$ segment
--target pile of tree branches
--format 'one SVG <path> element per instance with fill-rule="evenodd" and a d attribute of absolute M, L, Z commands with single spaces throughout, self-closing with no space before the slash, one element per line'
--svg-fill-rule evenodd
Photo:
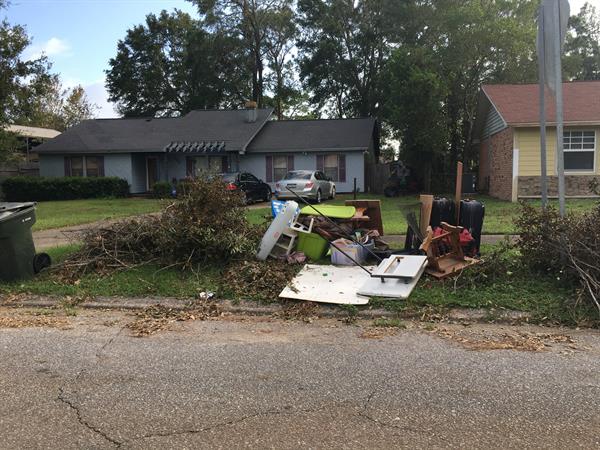
<path fill-rule="evenodd" d="M 208 263 L 225 264 L 231 260 L 253 257 L 264 231 L 263 227 L 250 224 L 246 218 L 242 196 L 238 192 L 226 190 L 224 182 L 220 178 L 199 179 L 184 182 L 179 188 L 180 194 L 179 198 L 167 204 L 159 215 L 137 218 L 90 230 L 85 233 L 82 247 L 56 268 L 63 279 L 75 280 L 88 273 L 103 274 L 151 263 L 166 267 L 177 267 L 187 271 Z"/>
<path fill-rule="evenodd" d="M 526 203 L 522 203 L 522 212 L 516 221 L 517 228 L 520 238 L 517 245 L 523 258 L 524 263 L 531 267 L 548 273 L 567 283 L 572 283 L 578 290 L 577 304 L 583 303 L 594 307 L 600 312 L 600 204 L 595 206 L 592 210 L 578 214 L 572 213 L 563 218 L 555 208 L 537 209 Z"/>

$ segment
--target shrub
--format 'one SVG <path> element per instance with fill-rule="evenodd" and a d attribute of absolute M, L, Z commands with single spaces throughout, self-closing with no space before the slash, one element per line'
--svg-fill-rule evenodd
<path fill-rule="evenodd" d="M 2 182 L 2 188 L 6 200 L 16 202 L 81 199 L 92 198 L 125 197 L 129 194 L 129 186 L 126 180 L 115 177 L 23 177 L 8 178 Z"/>
<path fill-rule="evenodd" d="M 584 304 L 586 308 L 591 306 L 600 310 L 600 205 L 596 205 L 592 210 L 577 214 L 573 213 L 561 218 L 556 208 L 537 209 L 523 202 L 521 212 L 516 221 L 517 229 L 520 235 L 517 245 L 519 249 L 524 263 L 533 269 L 549 273 L 566 284 L 577 288 L 576 305 Z"/>
<path fill-rule="evenodd" d="M 172 193 L 172 186 L 169 182 L 165 181 L 159 181 L 154 184 L 152 188 L 153 190 L 153 196 L 156 198 L 169 198 Z"/>

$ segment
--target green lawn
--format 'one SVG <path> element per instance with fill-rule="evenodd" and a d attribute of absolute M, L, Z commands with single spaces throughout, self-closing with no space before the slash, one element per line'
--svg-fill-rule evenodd
<path fill-rule="evenodd" d="M 114 219 L 160 211 L 162 201 L 155 199 L 131 198 L 118 198 L 116 199 L 94 199 L 38 202 L 36 213 L 37 221 L 33 228 L 34 231 L 57 228 L 94 222 L 107 219 Z"/>
<path fill-rule="evenodd" d="M 424 276 L 408 300 L 401 301 L 395 300 L 372 299 L 368 307 L 382 307 L 394 311 L 432 312 L 436 313 L 452 307 L 483 308 L 490 310 L 490 319 L 493 319 L 494 311 L 507 309 L 530 312 L 535 320 L 550 321 L 571 325 L 577 324 L 586 318 L 597 318 L 597 313 L 565 307 L 566 299 L 574 298 L 576 294 L 551 277 L 514 270 L 493 279 L 476 282 L 472 286 L 455 289 L 453 279 L 442 282 Z M 222 281 L 222 273 L 219 267 L 208 267 L 195 274 L 174 269 L 161 269 L 157 266 L 149 265 L 143 267 L 102 277 L 93 274 L 85 276 L 76 285 L 59 282 L 51 273 L 42 274 L 31 280 L 9 284 L 0 284 L 0 293 L 25 293 L 43 295 L 74 296 L 115 296 L 134 297 L 139 296 L 174 297 L 184 299 L 195 298 L 200 291 L 230 292 Z M 76 250 L 77 246 L 53 248 L 49 252 L 55 263 L 59 263 L 68 253 Z M 489 255 L 497 247 L 485 244 L 483 253 Z M 467 272 L 462 277 L 469 276 Z"/>
<path fill-rule="evenodd" d="M 387 198 L 383 196 L 364 194 L 359 194 L 358 199 L 379 199 L 381 203 L 385 234 L 405 234 L 407 227 L 404 214 L 414 208 L 418 219 L 419 200 L 417 195 L 394 198 Z M 500 200 L 487 196 L 479 195 L 469 197 L 482 201 L 485 206 L 485 216 L 483 230 L 483 234 L 510 234 L 515 232 L 513 221 L 519 210 L 519 204 Z M 594 199 L 571 199 L 566 202 L 569 211 L 582 211 L 592 207 L 599 202 Z M 326 202 L 333 204 L 344 204 L 345 199 L 352 199 L 352 195 L 337 195 L 335 200 Z M 252 210 L 252 219 L 257 221 L 259 216 L 269 214 L 269 209 Z M 532 200 L 531 202 L 541 207 L 540 200 Z M 557 201 L 552 201 L 552 205 L 557 205 Z"/>

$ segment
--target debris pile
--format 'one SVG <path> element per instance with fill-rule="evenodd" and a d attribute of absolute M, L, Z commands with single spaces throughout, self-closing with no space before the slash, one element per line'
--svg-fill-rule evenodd
<path fill-rule="evenodd" d="M 232 294 L 234 298 L 242 298 L 259 300 L 264 301 L 272 301 L 277 298 L 279 294 L 303 266 L 295 264 L 284 264 L 279 260 L 269 260 L 265 261 L 249 260 L 233 261 L 228 267 L 223 276 L 224 296 Z"/>
<path fill-rule="evenodd" d="M 600 314 L 600 205 L 581 214 L 570 214 L 563 218 L 555 208 L 539 209 L 523 202 L 521 213 L 515 222 L 520 236 L 517 245 L 524 263 L 530 267 L 553 275 L 564 284 L 572 284 L 579 287 L 579 294 L 576 304 L 582 304 L 596 308 Z"/>
<path fill-rule="evenodd" d="M 367 304 L 370 297 L 406 299 L 416 286 L 424 272 L 439 279 L 462 274 L 463 270 L 479 263 L 480 242 L 485 210 L 483 203 L 473 200 L 462 200 L 462 163 L 458 163 L 456 200 L 436 199 L 431 195 L 421 195 L 420 202 L 405 213 L 408 225 L 405 249 L 392 251 L 382 238 L 384 234 L 380 200 L 347 200 L 344 205 L 310 205 L 295 189 L 295 183 L 284 186 L 298 199 L 272 208 L 275 217 L 263 238 L 257 256 L 260 260 L 284 258 L 295 250 L 302 252 L 311 260 L 319 261 L 329 253 L 331 262 L 335 267 L 326 269 L 315 265 L 307 265 L 279 295 L 282 298 L 318 302 L 357 305 Z M 376 266 L 367 266 L 369 260 L 375 262 Z"/>
<path fill-rule="evenodd" d="M 76 279 L 88 273 L 104 273 L 154 262 L 164 267 L 178 267 L 182 269 L 192 269 L 203 263 L 213 263 L 224 264 L 233 259 L 253 255 L 263 231 L 260 226 L 252 225 L 246 220 L 243 199 L 239 192 L 226 190 L 223 181 L 217 178 L 205 179 L 198 178 L 187 182 L 179 198 L 171 203 L 158 216 L 147 216 L 89 230 L 84 236 L 82 247 L 58 267 L 59 273 L 65 278 Z"/>

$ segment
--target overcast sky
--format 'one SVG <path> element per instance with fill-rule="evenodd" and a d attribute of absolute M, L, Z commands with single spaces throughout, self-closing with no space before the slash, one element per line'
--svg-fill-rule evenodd
<path fill-rule="evenodd" d="M 195 6 L 184 0 L 13 0 L 5 13 L 11 23 L 25 25 L 33 41 L 28 51 L 29 56 L 39 55 L 43 51 L 53 63 L 53 70 L 60 74 L 64 84 L 69 87 L 79 84 L 83 85 L 92 101 L 100 107 L 98 117 L 115 117 L 116 113 L 108 102 L 104 82 L 104 71 L 108 66 L 108 60 L 116 54 L 116 45 L 118 40 L 123 38 L 127 29 L 143 22 L 147 13 L 157 13 L 164 9 L 170 10 L 177 8 L 195 14 Z M 570 0 L 571 10 L 577 12 L 586 0 Z M 587 0 L 599 8 L 600 0 Z"/>

